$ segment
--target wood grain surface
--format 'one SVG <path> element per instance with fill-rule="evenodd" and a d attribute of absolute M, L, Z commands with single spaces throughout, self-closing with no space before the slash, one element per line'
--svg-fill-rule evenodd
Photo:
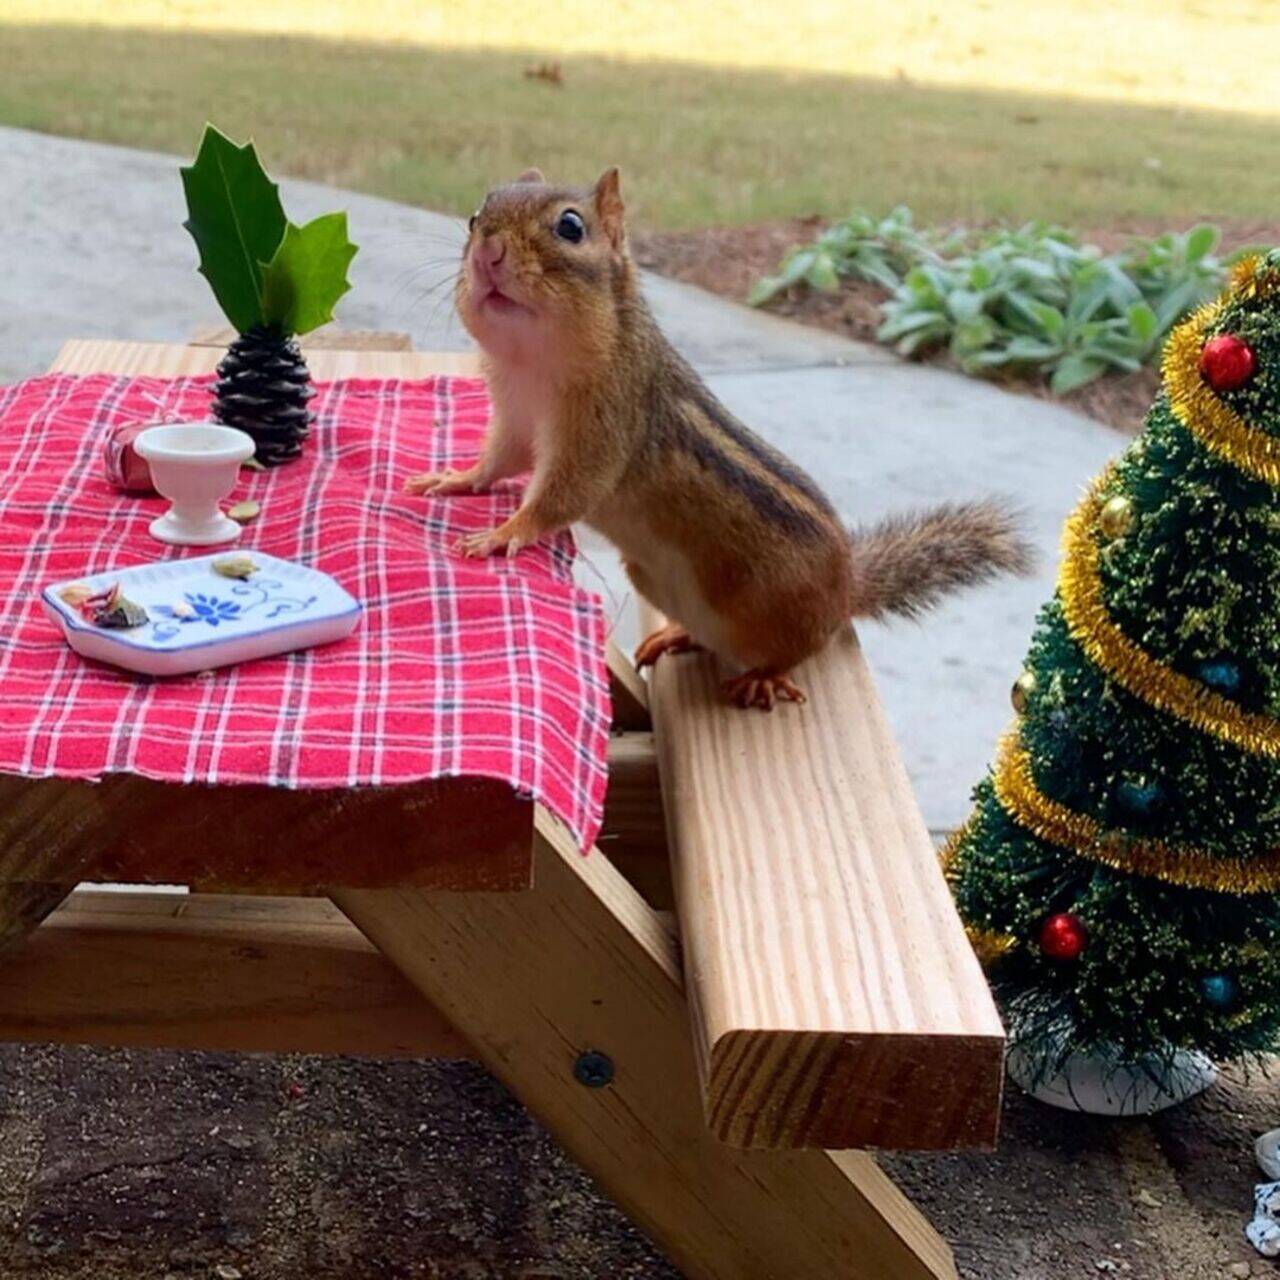
<path fill-rule="evenodd" d="M 173 377 L 213 372 L 222 354 L 220 348 L 179 344 L 145 343 L 92 339 L 75 339 L 67 341 L 50 367 L 50 372 L 89 374 L 108 373 Z M 314 379 L 324 381 L 347 377 L 396 378 L 422 378 L 439 375 L 479 376 L 479 358 L 470 352 L 354 351 L 318 349 L 308 353 L 308 364 Z"/>
<path fill-rule="evenodd" d="M 351 329 L 337 323 L 331 323 L 309 333 L 297 341 L 308 360 L 312 351 L 332 349 L 359 351 L 412 351 L 413 347 L 411 334 L 399 331 Z M 188 341 L 189 345 L 214 347 L 224 350 L 238 335 L 238 331 L 227 325 L 216 325 L 197 330 Z"/>
<path fill-rule="evenodd" d="M 710 1127 L 723 1140 L 744 1146 L 933 1149 L 993 1145 L 1001 1100 L 1003 1032 L 985 980 L 967 942 L 855 637 L 850 629 L 795 674 L 810 699 L 803 707 L 785 703 L 769 714 L 729 707 L 719 694 L 716 660 L 707 653 L 661 658 L 649 689 L 691 1009 Z"/>
<path fill-rule="evenodd" d="M 114 1047 L 286 1053 L 325 1053 L 386 1057 L 471 1057 L 469 1048 L 452 1027 L 327 900 L 109 892 L 78 889 L 23 947 L 0 961 L 0 1040 Z"/>
<path fill-rule="evenodd" d="M 582 858 L 554 820 L 538 812 L 534 889 L 526 895 L 445 895 L 406 890 L 341 890 L 333 896 L 340 907 L 472 1044 L 478 1054 L 640 1226 L 649 1231 L 689 1280 L 790 1280 L 837 1276 L 855 1280 L 938 1280 L 956 1275 L 948 1248 L 867 1154 L 811 1151 L 747 1151 L 721 1144 L 708 1132 L 704 1119 L 675 937 L 605 857 Z M 614 1074 L 594 1088 L 578 1081 L 574 1067 L 586 1050 L 606 1056 Z"/>
<path fill-rule="evenodd" d="M 611 639 L 607 642 L 606 652 L 612 704 L 612 721 L 614 729 L 620 731 L 648 731 L 651 727 L 647 687 L 631 661 Z"/>
<path fill-rule="evenodd" d="M 247 785 L 213 786 L 159 782 L 121 772 L 97 782 L 0 776 L 0 883 L 102 881 L 147 884 L 181 883 L 199 889 L 256 893 L 320 893 L 342 883 L 371 887 L 400 883 L 440 889 L 512 891 L 529 884 L 533 803 L 503 782 L 471 778 L 439 779 L 397 787 L 309 790 Z"/>
<path fill-rule="evenodd" d="M 597 846 L 653 907 L 669 911 L 674 905 L 666 830 L 659 783 L 659 772 L 652 733 L 632 732 L 612 736 L 609 747 L 609 780 L 603 824 Z"/>

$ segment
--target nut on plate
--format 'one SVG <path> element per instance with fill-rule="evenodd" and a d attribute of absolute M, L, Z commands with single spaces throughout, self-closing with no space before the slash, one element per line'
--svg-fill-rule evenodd
<path fill-rule="evenodd" d="M 211 566 L 214 572 L 224 577 L 242 580 L 246 580 L 259 568 L 247 554 L 235 554 L 213 561 Z"/>

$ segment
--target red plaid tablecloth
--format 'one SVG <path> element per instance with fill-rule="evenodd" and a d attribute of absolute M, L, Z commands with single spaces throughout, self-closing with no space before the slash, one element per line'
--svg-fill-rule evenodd
<path fill-rule="evenodd" d="M 318 386 L 316 424 L 304 460 L 265 473 L 244 473 L 233 498 L 256 498 L 263 510 L 238 543 L 326 570 L 365 605 L 365 616 L 354 635 L 338 644 L 196 676 L 154 681 L 84 661 L 72 652 L 40 608 L 38 594 L 47 583 L 185 553 L 152 541 L 146 526 L 167 504 L 118 493 L 103 479 L 103 433 L 119 422 L 208 416 L 210 379 L 50 375 L 0 389 L 0 772 L 90 778 L 125 770 L 159 780 L 268 784 L 296 788 L 381 786 L 455 774 L 499 778 L 547 805 L 587 848 L 598 832 L 605 789 L 609 712 L 600 603 L 572 583 L 573 546 L 569 536 L 525 550 L 515 560 L 461 561 L 447 552 L 460 533 L 493 526 L 517 506 L 519 489 L 509 485 L 489 495 L 429 500 L 399 492 L 407 474 L 469 462 L 478 451 L 489 408 L 482 383 L 475 379 L 346 380 Z"/>

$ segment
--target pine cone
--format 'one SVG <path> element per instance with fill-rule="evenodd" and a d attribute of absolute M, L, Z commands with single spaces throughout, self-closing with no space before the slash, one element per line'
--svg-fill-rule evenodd
<path fill-rule="evenodd" d="M 314 416 L 307 403 L 315 393 L 304 358 L 295 339 L 265 326 L 256 326 L 233 341 L 217 369 L 219 379 L 215 385 L 214 416 L 223 424 L 243 430 L 255 440 L 257 461 L 266 466 L 274 466 L 299 456 Z"/>

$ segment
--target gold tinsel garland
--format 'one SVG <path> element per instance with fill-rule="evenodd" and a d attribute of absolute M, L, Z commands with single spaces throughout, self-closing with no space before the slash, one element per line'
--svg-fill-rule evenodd
<path fill-rule="evenodd" d="M 1230 279 L 1230 294 L 1234 299 L 1256 300 L 1269 298 L 1280 291 L 1280 267 L 1270 262 L 1265 265 L 1261 255 L 1251 254 L 1243 257 L 1231 266 L 1229 273 Z"/>
<path fill-rule="evenodd" d="M 981 964 L 987 967 L 1017 946 L 1018 940 L 1014 935 L 991 929 L 985 929 L 966 923 L 965 930 L 971 946 Z M 943 845 L 939 855 L 943 873 L 949 884 L 955 885 L 959 874 L 957 863 L 960 847 L 971 832 L 973 818 L 952 832 Z"/>
<path fill-rule="evenodd" d="M 1034 778 L 1030 757 L 1014 729 L 1002 741 L 993 775 L 996 798 L 1008 815 L 1037 837 L 1127 874 L 1150 877 L 1178 886 L 1239 895 L 1280 891 L 1280 851 L 1272 850 L 1250 859 L 1226 858 L 1205 851 L 1105 830 L 1096 820 L 1042 794 Z"/>
<path fill-rule="evenodd" d="M 1099 548 L 1095 533 L 1103 492 L 1111 477 L 1109 469 L 1100 476 L 1067 522 L 1064 535 L 1064 557 L 1059 576 L 1059 593 L 1068 630 L 1093 663 L 1135 697 L 1251 754 L 1273 758 L 1280 757 L 1280 721 L 1247 710 L 1195 680 L 1165 666 L 1135 643 L 1109 616 L 1099 571 Z"/>
<path fill-rule="evenodd" d="M 1205 331 L 1220 315 L 1234 295 L 1262 295 L 1278 287 L 1269 273 L 1260 277 L 1250 276 L 1247 281 L 1238 276 L 1232 293 L 1199 309 L 1186 321 L 1174 329 L 1167 340 L 1163 360 L 1164 384 L 1170 407 L 1180 424 L 1211 452 L 1223 458 L 1242 471 L 1272 486 L 1280 485 L 1280 439 L 1250 425 L 1218 397 L 1202 378 L 1199 367 Z"/>

